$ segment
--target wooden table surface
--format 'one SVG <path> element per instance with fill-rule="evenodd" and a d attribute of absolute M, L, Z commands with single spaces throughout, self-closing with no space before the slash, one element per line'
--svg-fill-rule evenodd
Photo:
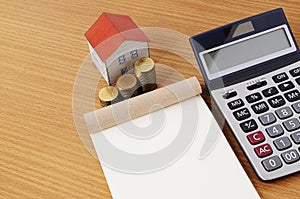
<path fill-rule="evenodd" d="M 220 1 L 202 0 L 193 1 L 179 0 L 147 0 L 143 1 L 135 0 L 126 1 L 116 0 L 105 1 L 93 0 L 74 0 L 70 1 L 62 0 L 0 0 L 0 13 L 0 56 L 1 60 L 0 83 L 0 179 L 0 198 L 96 198 L 107 199 L 111 197 L 107 184 L 98 161 L 88 151 L 80 140 L 74 123 L 72 111 L 72 92 L 77 72 L 89 52 L 84 33 L 103 11 L 121 14 L 130 15 L 140 27 L 161 27 L 171 29 L 189 36 L 256 14 L 279 7 L 283 7 L 298 43 L 300 43 L 300 4 L 299 0 L 280 1 L 250 0 L 233 1 L 225 0 Z M 274 181 L 266 183 L 258 179 L 226 124 L 223 131 L 254 185 L 262 198 L 280 199 L 285 198 L 300 198 L 300 173 Z M 209 103 L 210 99 L 200 74 L 179 58 L 173 58 L 171 53 L 156 51 L 152 55 L 158 61 L 178 69 L 186 77 L 196 75 L 201 83 L 205 100 Z M 100 79 L 100 87 L 106 84 Z"/>

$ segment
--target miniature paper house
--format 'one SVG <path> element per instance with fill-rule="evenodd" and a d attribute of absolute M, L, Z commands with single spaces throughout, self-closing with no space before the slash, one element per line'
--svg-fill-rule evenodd
<path fill-rule="evenodd" d="M 118 77 L 123 74 L 131 70 L 136 59 L 143 57 L 149 57 L 149 51 L 148 44 L 149 40 L 147 36 L 138 27 L 129 16 L 120 15 L 108 13 L 103 13 L 85 34 L 86 38 L 87 38 L 91 56 L 93 61 L 97 68 L 104 78 L 109 85 L 115 84 Z"/>

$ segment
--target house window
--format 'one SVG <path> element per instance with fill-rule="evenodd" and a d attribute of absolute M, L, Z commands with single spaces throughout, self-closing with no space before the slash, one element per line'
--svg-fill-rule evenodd
<path fill-rule="evenodd" d="M 119 59 L 119 63 L 120 65 L 125 63 L 125 55 L 123 55 L 118 58 Z"/>
<path fill-rule="evenodd" d="M 128 71 L 127 67 L 121 69 L 121 73 L 123 76 L 126 72 L 127 74 L 127 69 Z"/>
<path fill-rule="evenodd" d="M 138 57 L 138 55 L 137 50 L 134 50 L 130 52 L 132 60 L 133 59 Z"/>

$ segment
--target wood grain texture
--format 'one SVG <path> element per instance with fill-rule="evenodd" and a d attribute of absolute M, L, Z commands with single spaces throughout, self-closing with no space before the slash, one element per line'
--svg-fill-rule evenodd
<path fill-rule="evenodd" d="M 148 0 L 144 1 L 132 0 L 126 2 L 119 0 L 102 1 L 96 0 L 74 0 L 70 1 L 60 0 L 29 0 L 25 1 L 17 0 L 0 0 L 1 17 L 0 24 L 0 61 L 1 66 L 0 77 L 0 198 L 96 198 L 107 199 L 111 198 L 107 184 L 98 162 L 86 149 L 80 140 L 73 122 L 72 107 L 72 94 L 74 81 L 79 67 L 88 54 L 88 47 L 83 34 L 103 11 L 121 14 L 130 15 L 137 24 L 142 27 L 162 27 L 172 29 L 189 36 L 220 26 L 239 19 L 279 7 L 283 7 L 298 43 L 300 43 L 300 0 L 290 0 L 284 1 L 246 0 L 236 1 L 222 0 L 218 1 L 202 0 L 163 0 Z M 243 166 L 262 198 L 280 199 L 285 198 L 300 198 L 300 173 L 271 182 L 266 183 L 259 180 L 255 174 L 226 124 L 224 130 L 226 136 Z M 183 60 L 167 52 L 157 50 L 151 53 L 155 60 L 175 68 L 187 78 L 196 74 L 202 85 L 204 98 L 209 105 L 210 99 L 200 74 Z M 104 79 L 100 79 L 99 86 L 105 85 Z"/>

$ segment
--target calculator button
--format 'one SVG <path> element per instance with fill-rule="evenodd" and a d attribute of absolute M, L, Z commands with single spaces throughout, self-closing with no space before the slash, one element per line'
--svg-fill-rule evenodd
<path fill-rule="evenodd" d="M 242 99 L 239 99 L 232 101 L 227 104 L 230 109 L 233 110 L 241 107 L 244 106 L 244 101 L 243 103 Z"/>
<path fill-rule="evenodd" d="M 256 130 L 258 127 L 258 126 L 254 119 L 252 119 L 247 121 L 246 121 L 240 124 L 240 126 L 244 132 L 248 133 L 249 132 Z"/>
<path fill-rule="evenodd" d="M 291 133 L 291 137 L 294 142 L 294 143 L 299 144 L 300 144 L 300 132 L 296 132 L 292 134 Z"/>
<path fill-rule="evenodd" d="M 279 95 L 279 96 L 274 97 L 268 100 L 268 101 L 271 106 L 271 107 L 276 108 L 282 106 L 286 103 L 283 97 Z"/>
<path fill-rule="evenodd" d="M 269 110 L 269 108 L 266 102 L 262 101 L 263 102 L 260 102 L 251 106 L 251 107 L 256 114 L 259 114 L 265 112 Z"/>
<path fill-rule="evenodd" d="M 294 69 L 289 71 L 292 76 L 295 77 L 300 75 L 300 67 L 298 67 Z"/>
<path fill-rule="evenodd" d="M 300 78 L 296 78 L 295 81 L 296 81 L 299 86 L 300 84 Z"/>
<path fill-rule="evenodd" d="M 282 137 L 280 138 L 273 141 L 275 142 L 273 142 L 276 148 L 281 151 L 282 150 L 284 150 L 291 147 L 292 145 L 292 144 L 289 138 L 287 137 Z"/>
<path fill-rule="evenodd" d="M 277 120 L 276 119 L 273 113 L 267 113 L 259 117 L 260 122 L 264 125 L 268 125 L 273 123 Z"/>
<path fill-rule="evenodd" d="M 234 112 L 233 113 L 234 117 L 239 121 L 249 118 L 251 115 L 248 109 L 247 108 L 243 108 Z"/>
<path fill-rule="evenodd" d="M 226 92 L 223 96 L 224 99 L 228 99 L 233 97 L 237 95 L 237 92 L 236 91 L 232 91 L 230 92 Z"/>
<path fill-rule="evenodd" d="M 256 131 L 258 132 L 255 132 L 251 134 L 248 135 L 247 138 L 252 145 L 258 144 L 263 142 L 264 140 L 265 142 L 265 138 L 261 131 Z"/>
<path fill-rule="evenodd" d="M 290 81 L 283 83 L 279 85 L 278 86 L 281 91 L 286 91 L 291 89 L 295 87 L 293 83 Z"/>
<path fill-rule="evenodd" d="M 292 102 L 296 101 L 300 99 L 300 92 L 298 90 L 294 90 L 292 91 L 291 91 L 287 93 L 284 94 L 285 98 L 290 102 Z"/>
<path fill-rule="evenodd" d="M 296 113 L 300 113 L 300 102 L 298 102 L 292 105 L 292 106 L 294 110 Z"/>
<path fill-rule="evenodd" d="M 246 96 L 246 100 L 250 103 L 252 103 L 258 101 L 262 99 L 262 97 L 260 93 L 253 93 L 253 94 Z"/>
<path fill-rule="evenodd" d="M 282 167 L 283 163 L 282 165 L 282 162 L 278 156 L 275 156 L 271 157 L 267 159 L 262 161 L 262 163 L 266 171 L 273 171 Z"/>
<path fill-rule="evenodd" d="M 293 115 L 292 110 L 288 107 L 284 107 L 282 108 L 281 108 L 275 111 L 277 116 L 281 119 L 285 119 Z"/>
<path fill-rule="evenodd" d="M 288 120 L 284 122 L 283 123 L 283 124 L 287 131 L 292 131 L 298 129 L 300 126 L 299 120 L 295 118 L 293 118 Z"/>
<path fill-rule="evenodd" d="M 264 86 L 268 84 L 267 83 L 266 81 L 260 81 L 247 87 L 248 90 L 253 90 Z"/>
<path fill-rule="evenodd" d="M 265 97 L 269 97 L 279 93 L 278 89 L 275 87 L 271 87 L 269 88 L 262 91 L 262 92 Z"/>
<path fill-rule="evenodd" d="M 288 151 L 281 154 L 281 155 L 283 159 L 287 164 L 291 164 L 296 162 L 300 159 L 299 154 L 295 149 L 292 149 Z"/>
<path fill-rule="evenodd" d="M 265 157 L 272 154 L 273 152 L 272 148 L 271 148 L 270 144 L 266 143 L 266 144 L 261 145 L 255 148 L 254 149 L 258 157 Z"/>
<path fill-rule="evenodd" d="M 275 125 L 270 127 L 269 126 L 266 130 L 267 134 L 272 138 L 277 137 L 283 134 L 284 132 L 282 127 L 278 124 Z"/>
<path fill-rule="evenodd" d="M 284 81 L 288 79 L 288 77 L 286 73 L 282 73 L 278 74 L 272 77 L 273 81 L 276 83 L 278 83 Z"/>

